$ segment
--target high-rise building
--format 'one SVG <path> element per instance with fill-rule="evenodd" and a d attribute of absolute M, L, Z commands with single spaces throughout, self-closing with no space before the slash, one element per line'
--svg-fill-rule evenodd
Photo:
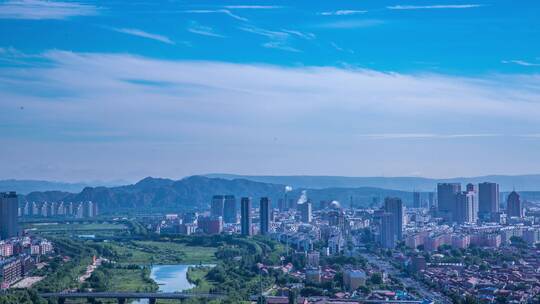
<path fill-rule="evenodd" d="M 478 193 L 478 186 L 471 183 L 470 183 L 466 185 L 466 192 L 473 195 L 473 222 L 476 222 L 478 219 L 479 206 Z"/>
<path fill-rule="evenodd" d="M 218 216 L 202 216 L 197 219 L 198 224 L 197 225 L 204 233 L 209 234 L 218 234 L 222 232 L 223 230 L 223 222 L 222 217 Z"/>
<path fill-rule="evenodd" d="M 251 224 L 252 226 L 251 209 L 251 198 L 247 197 L 242 197 L 241 200 L 241 234 L 247 236 L 252 235 L 252 231 Z"/>
<path fill-rule="evenodd" d="M 237 208 L 236 199 L 234 195 L 226 195 L 224 199 L 224 222 L 226 223 L 230 223 L 234 224 L 237 223 Z"/>
<path fill-rule="evenodd" d="M 394 248 L 397 241 L 395 232 L 395 228 L 397 223 L 394 222 L 394 217 L 392 213 L 384 212 L 379 215 L 380 219 L 380 243 L 383 248 Z"/>
<path fill-rule="evenodd" d="M 278 209 L 281 213 L 282 212 L 286 210 L 286 200 L 282 198 L 281 197 L 278 201 Z"/>
<path fill-rule="evenodd" d="M 212 199 L 210 212 L 212 216 L 219 216 L 223 217 L 224 215 L 224 207 L 225 197 L 222 195 L 214 195 Z"/>
<path fill-rule="evenodd" d="M 421 208 L 421 197 L 420 192 L 414 191 L 413 194 L 413 207 L 416 208 Z"/>
<path fill-rule="evenodd" d="M 479 216 L 484 219 L 490 218 L 492 213 L 496 213 L 499 212 L 499 185 L 496 183 L 485 182 L 479 184 Z"/>
<path fill-rule="evenodd" d="M 19 236 L 20 234 L 18 220 L 18 197 L 16 192 L 4 192 L 0 194 L 0 239 L 7 239 L 13 237 Z"/>
<path fill-rule="evenodd" d="M 392 238 L 396 241 L 402 240 L 403 222 L 403 204 L 401 199 L 397 198 L 385 198 L 384 204 L 384 208 L 385 212 L 391 214 L 391 221 L 394 223 L 392 227 Z"/>
<path fill-rule="evenodd" d="M 455 211 L 456 194 L 461 193 L 461 184 L 457 183 L 439 183 L 437 186 L 437 200 L 438 204 L 437 211 L 438 216 L 442 217 L 446 221 L 452 221 L 454 216 L 452 215 Z"/>
<path fill-rule="evenodd" d="M 431 208 L 436 205 L 435 198 L 435 193 L 433 192 L 429 192 L 428 195 L 428 209 Z"/>
<path fill-rule="evenodd" d="M 461 224 L 466 223 L 475 223 L 474 210 L 474 193 L 465 191 L 460 193 L 456 194 L 456 199 L 454 217 L 454 221 Z"/>
<path fill-rule="evenodd" d="M 524 215 L 522 203 L 520 197 L 518 193 L 514 191 L 513 191 L 508 195 L 507 202 L 507 216 L 510 217 L 523 217 Z"/>
<path fill-rule="evenodd" d="M 312 205 L 311 201 L 308 200 L 308 201 L 304 203 L 299 205 L 299 207 L 301 211 L 301 218 L 302 222 L 307 223 L 311 223 L 312 219 Z"/>
<path fill-rule="evenodd" d="M 270 223 L 270 219 L 271 205 L 270 201 L 268 197 L 262 197 L 260 200 L 260 206 L 259 210 L 260 216 L 260 234 L 263 235 L 267 235 L 269 231 Z"/>

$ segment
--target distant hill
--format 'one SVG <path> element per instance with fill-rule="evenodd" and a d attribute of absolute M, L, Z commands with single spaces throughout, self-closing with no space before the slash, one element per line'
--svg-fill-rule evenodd
<path fill-rule="evenodd" d="M 344 188 L 372 187 L 405 191 L 434 191 L 438 182 L 460 182 L 464 185 L 468 183 L 476 184 L 487 181 L 499 183 L 502 191 L 511 191 L 514 187 L 518 191 L 540 191 L 540 175 L 494 175 L 474 177 L 462 177 L 443 179 L 437 179 L 418 177 L 355 177 L 333 176 L 257 176 L 245 175 L 223 174 L 208 174 L 204 176 L 215 178 L 234 179 L 246 179 L 261 182 L 290 185 L 295 188 L 307 188 L 320 189 L 333 187 Z"/>
<path fill-rule="evenodd" d="M 148 177 L 132 185 L 113 187 L 86 187 L 79 193 L 72 193 L 57 191 L 33 192 L 21 197 L 21 201 L 57 201 L 74 202 L 91 200 L 100 204 L 100 209 L 107 211 L 126 209 L 148 210 L 153 209 L 176 211 L 208 207 L 214 194 L 232 194 L 239 198 L 245 196 L 253 197 L 255 206 L 260 197 L 267 196 L 277 205 L 277 200 L 284 197 L 285 185 L 259 182 L 243 179 L 236 179 L 232 180 L 217 178 L 210 178 L 202 176 L 191 176 L 178 181 Z M 382 198 L 389 196 L 397 196 L 409 203 L 412 199 L 412 194 L 408 192 L 367 187 L 349 189 L 334 188 L 322 189 L 313 189 L 297 188 L 287 194 L 289 199 L 297 200 L 300 196 L 302 191 L 306 190 L 309 198 L 316 204 L 323 200 L 339 200 L 348 207 L 352 196 L 354 206 L 366 206 L 372 203 L 373 197 Z"/>
<path fill-rule="evenodd" d="M 91 184 L 81 183 L 70 183 L 49 181 L 35 180 L 18 180 L 11 179 L 7 180 L 0 180 L 0 192 L 9 191 L 15 191 L 21 194 L 25 194 L 36 191 L 54 191 L 75 192 L 79 192 L 83 189 L 88 186 L 92 186 Z"/>
<path fill-rule="evenodd" d="M 53 201 L 76 202 L 91 200 L 98 203 L 101 211 L 114 211 L 127 210 L 143 212 L 165 211 L 170 212 L 208 208 L 213 194 L 231 194 L 236 196 L 238 200 L 244 196 L 252 197 L 254 206 L 257 206 L 259 197 L 268 196 L 276 207 L 279 199 L 284 197 L 286 185 L 293 185 L 293 190 L 287 193 L 288 198 L 296 201 L 304 190 L 316 208 L 321 201 L 337 200 L 345 207 L 349 207 L 352 199 L 353 206 L 358 207 L 373 206 L 374 197 L 380 202 L 387 196 L 398 197 L 402 199 L 407 206 L 412 204 L 412 192 L 407 191 L 368 186 L 341 187 L 337 186 L 322 188 L 328 184 L 353 185 L 363 179 L 367 185 L 370 178 L 314 177 L 253 177 L 253 179 L 271 180 L 276 182 L 265 182 L 247 179 L 252 177 L 232 179 L 232 175 L 225 178 L 213 178 L 205 176 L 193 176 L 178 180 L 148 177 L 134 184 L 114 187 L 86 187 L 79 192 L 73 193 L 62 191 L 35 191 L 20 197 L 20 201 Z M 406 188 L 426 189 L 430 190 L 439 180 L 408 178 L 381 178 L 387 187 L 397 187 L 406 181 L 417 182 L 416 187 Z M 519 191 L 523 199 L 528 200 L 540 201 L 540 191 Z M 477 179 L 481 181 L 486 180 L 500 182 L 501 179 L 486 177 Z M 421 188 L 421 182 L 425 182 L 430 187 Z M 459 180 L 463 183 L 477 180 L 465 179 Z M 422 192 L 423 199 L 427 199 L 427 193 Z M 311 187 L 302 187 L 302 183 L 311 185 Z M 504 201 L 506 193 L 501 193 Z M 454 181 L 458 179 L 451 179 L 443 181 Z"/>

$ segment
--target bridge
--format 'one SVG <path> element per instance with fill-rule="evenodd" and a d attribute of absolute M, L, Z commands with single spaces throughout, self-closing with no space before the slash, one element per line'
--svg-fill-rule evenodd
<path fill-rule="evenodd" d="M 83 298 L 90 299 L 117 299 L 119 304 L 125 304 L 127 299 L 148 299 L 150 304 L 155 304 L 157 299 L 174 299 L 181 300 L 189 298 L 199 298 L 218 299 L 225 298 L 225 295 L 221 294 L 205 293 L 181 293 L 183 292 L 170 293 L 132 292 L 55 292 L 51 293 L 40 293 L 39 296 L 46 298 L 57 298 L 59 304 L 64 304 L 67 299 L 79 299 Z"/>

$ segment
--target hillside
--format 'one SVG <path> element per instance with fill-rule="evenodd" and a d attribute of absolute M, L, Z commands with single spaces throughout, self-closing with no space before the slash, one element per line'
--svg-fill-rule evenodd
<path fill-rule="evenodd" d="M 437 183 L 444 182 L 459 182 L 464 185 L 468 183 L 478 184 L 478 183 L 487 181 L 499 183 L 502 191 L 510 191 L 514 188 L 519 191 L 540 191 L 540 175 L 492 175 L 473 177 L 460 177 L 443 179 L 439 179 L 419 177 L 356 177 L 334 176 L 265 176 L 245 175 L 223 174 L 206 174 L 207 177 L 231 179 L 246 179 L 260 182 L 290 185 L 295 187 L 319 189 L 335 187 L 345 188 L 371 187 L 407 191 L 435 191 Z"/>
<path fill-rule="evenodd" d="M 135 184 L 117 187 L 87 187 L 79 193 L 71 193 L 55 191 L 33 192 L 20 198 L 24 201 L 83 201 L 90 200 L 99 203 L 102 211 L 110 211 L 122 209 L 131 209 L 148 210 L 152 209 L 167 210 L 183 210 L 208 207 L 213 194 L 231 194 L 239 198 L 243 196 L 253 197 L 255 204 L 261 196 L 268 196 L 276 205 L 279 198 L 284 196 L 285 185 L 257 182 L 244 179 L 237 179 L 231 180 L 216 178 L 210 178 L 202 176 L 193 176 L 177 181 L 148 177 Z M 289 193 L 288 197 L 297 200 L 300 196 L 302 191 L 307 190 L 308 196 L 316 205 L 322 200 L 339 200 L 348 206 L 352 195 L 355 206 L 366 206 L 371 204 L 373 197 L 398 196 L 403 198 L 405 202 L 410 202 L 412 198 L 411 193 L 400 191 L 366 187 L 346 189 L 339 188 L 317 189 L 296 188 Z"/>

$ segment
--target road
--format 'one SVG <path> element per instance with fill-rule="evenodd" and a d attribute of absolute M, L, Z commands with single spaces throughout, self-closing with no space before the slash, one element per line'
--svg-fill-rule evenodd
<path fill-rule="evenodd" d="M 414 279 L 409 277 L 404 277 L 399 269 L 396 268 L 387 261 L 371 253 L 361 252 L 361 256 L 365 258 L 370 264 L 375 266 L 379 269 L 383 271 L 402 283 L 405 286 L 414 288 L 421 297 L 432 300 L 436 303 L 446 304 L 450 304 L 453 302 L 451 300 L 439 292 L 430 290 L 425 284 Z"/>

